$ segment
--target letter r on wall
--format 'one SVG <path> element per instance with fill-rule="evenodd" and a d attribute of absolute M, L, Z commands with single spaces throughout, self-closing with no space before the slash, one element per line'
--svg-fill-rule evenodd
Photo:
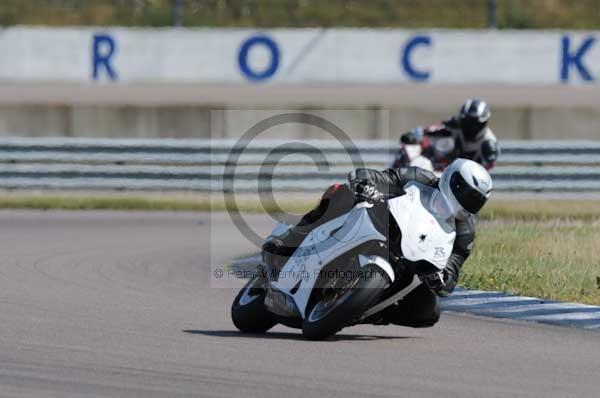
<path fill-rule="evenodd" d="M 92 75 L 93 80 L 99 80 L 100 76 L 100 70 L 103 69 L 110 80 L 114 81 L 118 79 L 117 74 L 111 63 L 112 59 L 116 52 L 116 44 L 113 37 L 108 34 L 96 34 L 93 36 L 92 51 L 92 64 L 93 68 Z"/>

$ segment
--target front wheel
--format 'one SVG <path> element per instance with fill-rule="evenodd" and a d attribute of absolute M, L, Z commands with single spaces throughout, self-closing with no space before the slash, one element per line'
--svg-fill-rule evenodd
<path fill-rule="evenodd" d="M 277 324 L 273 316 L 265 307 L 264 302 L 266 293 L 265 286 L 265 281 L 263 277 L 257 276 L 250 280 L 237 295 L 231 307 L 231 315 L 233 323 L 240 331 L 248 333 L 263 333 L 270 329 Z"/>
<path fill-rule="evenodd" d="M 389 279 L 375 265 L 363 269 L 360 276 L 344 290 L 323 295 L 319 300 L 315 301 L 311 307 L 307 309 L 306 316 L 303 323 L 303 336 L 311 340 L 321 340 L 336 333 L 358 317 L 375 303 L 389 283 Z"/>

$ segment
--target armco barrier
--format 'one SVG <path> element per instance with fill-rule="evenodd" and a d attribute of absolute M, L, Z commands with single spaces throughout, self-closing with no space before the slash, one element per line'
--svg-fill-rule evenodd
<path fill-rule="evenodd" d="M 271 189 L 278 191 L 292 190 L 319 191 L 333 182 L 344 181 L 346 175 L 353 167 L 362 165 L 380 169 L 385 168 L 396 148 L 396 143 L 387 141 L 356 141 L 349 145 L 324 140 L 292 141 L 254 141 L 245 146 L 232 140 L 169 140 L 30 138 L 1 138 L 0 143 L 0 188 L 9 189 L 47 188 L 56 189 L 176 190 L 219 191 L 232 188 L 237 191 L 253 191 Z M 600 191 L 600 142 L 590 141 L 502 141 L 502 153 L 498 165 L 492 172 L 496 189 L 503 191 L 542 192 L 567 192 Z"/>

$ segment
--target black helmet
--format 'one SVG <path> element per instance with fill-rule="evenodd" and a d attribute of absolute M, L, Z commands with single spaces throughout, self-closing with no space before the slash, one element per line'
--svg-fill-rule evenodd
<path fill-rule="evenodd" d="M 480 99 L 467 99 L 461 108 L 458 116 L 461 128 L 466 139 L 469 140 L 474 140 L 479 133 L 486 127 L 491 115 L 491 111 L 486 102 Z"/>

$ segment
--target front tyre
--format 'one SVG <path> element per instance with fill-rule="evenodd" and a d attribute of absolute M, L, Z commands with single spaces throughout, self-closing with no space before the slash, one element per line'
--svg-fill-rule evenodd
<path fill-rule="evenodd" d="M 316 301 L 307 310 L 302 331 L 305 338 L 312 340 L 321 340 L 333 335 L 358 317 L 375 303 L 389 283 L 387 275 L 382 274 L 377 266 L 369 266 L 364 268 L 360 275 L 348 289 L 332 299 L 326 296 Z"/>
<path fill-rule="evenodd" d="M 231 308 L 231 315 L 234 325 L 241 331 L 247 333 L 263 333 L 270 329 L 277 324 L 272 315 L 265 307 L 264 303 L 266 292 L 264 285 L 265 283 L 264 278 L 257 276 L 250 280 L 241 290 L 236 297 Z"/>

